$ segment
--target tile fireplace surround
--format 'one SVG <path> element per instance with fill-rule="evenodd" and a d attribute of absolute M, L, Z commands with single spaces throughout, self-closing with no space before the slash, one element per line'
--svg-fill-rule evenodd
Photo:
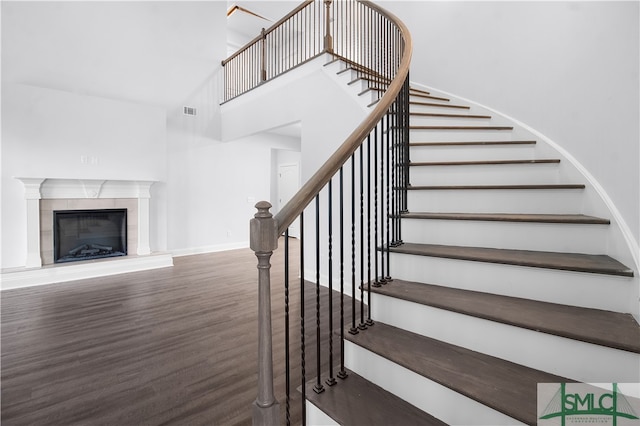
<path fill-rule="evenodd" d="M 32 178 L 16 178 L 24 184 L 27 219 L 27 250 L 25 267 L 2 273 L 2 290 L 89 278 L 143 270 L 173 266 L 171 253 L 152 253 L 150 249 L 150 189 L 154 182 L 148 181 Z M 53 210 L 100 209 L 105 208 L 127 208 L 127 221 L 129 256 L 91 260 L 59 264 L 53 264 L 53 245 L 52 226 Z"/>

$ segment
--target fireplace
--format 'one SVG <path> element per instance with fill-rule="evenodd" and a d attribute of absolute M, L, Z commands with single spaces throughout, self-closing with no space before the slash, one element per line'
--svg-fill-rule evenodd
<path fill-rule="evenodd" d="M 53 223 L 54 263 L 61 263 L 127 255 L 127 209 L 100 209 L 96 210 L 66 210 L 53 212 Z"/>
<path fill-rule="evenodd" d="M 26 255 L 25 266 L 11 271 L 3 270 L 1 276 L 2 290 L 70 281 L 173 266 L 172 253 L 160 251 L 152 253 L 150 244 L 152 235 L 151 218 L 151 188 L 153 181 L 136 180 L 70 179 L 32 177 L 16 177 L 23 183 L 26 206 Z M 110 211 L 107 219 L 112 220 L 114 210 L 122 211 L 122 222 L 117 219 L 114 224 L 106 226 L 96 225 L 97 228 L 110 228 L 109 234 L 113 234 L 106 239 L 89 241 L 84 240 L 84 232 L 73 231 L 73 242 L 61 242 L 70 235 L 54 230 L 54 222 L 61 223 L 53 217 L 64 211 L 78 212 L 90 210 Z M 109 258 L 98 261 L 72 261 L 64 258 L 72 251 L 81 256 L 78 260 L 94 259 L 98 256 Z M 59 241 L 61 248 L 54 250 L 54 238 Z M 71 226 L 82 227 L 82 222 Z M 103 221 L 93 219 L 96 224 Z"/>

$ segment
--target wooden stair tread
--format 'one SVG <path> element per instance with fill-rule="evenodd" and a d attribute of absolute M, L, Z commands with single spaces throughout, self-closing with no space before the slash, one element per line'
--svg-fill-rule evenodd
<path fill-rule="evenodd" d="M 349 71 L 354 71 L 365 74 L 373 76 L 376 80 L 385 80 L 389 82 L 391 81 L 390 79 L 381 75 L 375 71 L 365 66 L 359 64 L 355 62 L 349 60 L 344 57 L 337 55 L 335 59 L 329 63 L 325 64 L 325 66 L 337 61 L 342 61 L 346 63 L 346 67 L 335 73 L 339 75 Z"/>
<path fill-rule="evenodd" d="M 410 142 L 410 146 L 416 147 L 418 146 L 425 147 L 448 146 L 487 146 L 498 145 L 502 146 L 519 145 L 535 145 L 537 141 L 456 141 L 452 142 L 446 141 L 439 142 Z"/>
<path fill-rule="evenodd" d="M 395 253 L 399 253 L 435 257 L 521 266 L 611 275 L 633 277 L 633 270 L 607 255 L 595 255 L 576 253 L 567 253 L 504 249 L 427 244 L 405 243 L 399 246 L 385 249 Z"/>
<path fill-rule="evenodd" d="M 458 118 L 482 119 L 491 119 L 491 116 L 484 115 L 462 114 L 457 114 L 435 113 L 418 113 L 414 112 L 409 114 L 411 116 L 426 117 L 435 117 Z"/>
<path fill-rule="evenodd" d="M 586 185 L 580 184 L 535 184 L 533 185 L 435 185 L 409 186 L 407 190 L 545 190 L 568 189 L 584 189 Z"/>
<path fill-rule="evenodd" d="M 444 101 L 446 101 L 447 102 L 451 100 L 447 98 L 430 95 L 418 93 L 410 93 L 411 98 L 412 97 L 415 97 L 429 99 Z"/>
<path fill-rule="evenodd" d="M 386 83 L 381 79 L 371 78 L 373 77 L 360 76 L 349 82 L 348 81 L 348 85 L 351 85 L 356 83 L 360 81 L 364 81 L 368 84 L 378 84 L 382 82 L 383 84 L 387 85 L 390 83 L 387 79 Z"/>
<path fill-rule="evenodd" d="M 610 224 L 610 220 L 602 218 L 578 214 L 573 215 L 565 214 L 524 214 L 502 213 L 444 213 L 422 212 L 409 212 L 404 214 L 400 217 L 411 219 L 433 219 L 456 220 L 495 221 L 518 222 L 553 223 L 572 224 L 602 224 L 606 225 Z"/>
<path fill-rule="evenodd" d="M 430 92 L 422 89 L 418 89 L 413 87 L 411 87 L 409 88 L 410 92 L 415 92 L 424 94 L 428 95 L 432 94 Z"/>
<path fill-rule="evenodd" d="M 445 425 L 447 424 L 426 413 L 398 397 L 352 372 L 347 370 L 348 376 L 345 380 L 340 380 L 333 386 L 323 385 L 326 390 L 318 395 L 313 389 L 316 380 L 306 383 L 306 395 L 307 399 L 327 414 L 338 423 L 342 425 L 370 425 L 374 426 L 401 425 L 427 425 Z"/>
<path fill-rule="evenodd" d="M 323 65 L 323 67 L 326 67 L 332 65 L 332 64 L 341 60 L 339 57 L 335 57 L 334 55 L 334 57 Z"/>
<path fill-rule="evenodd" d="M 426 102 L 410 101 L 409 104 L 412 105 L 424 106 L 435 107 L 453 108 L 462 109 L 470 109 L 470 106 L 451 104 L 434 103 Z"/>
<path fill-rule="evenodd" d="M 462 126 L 440 125 L 434 125 L 430 126 L 426 125 L 427 126 L 410 126 L 408 130 L 502 130 L 513 130 L 513 126 Z"/>
<path fill-rule="evenodd" d="M 472 161 L 450 161 L 428 162 L 411 162 L 409 166 L 455 166 L 478 165 L 504 165 L 527 164 L 553 164 L 560 163 L 560 159 L 526 159 L 522 160 L 494 160 Z"/>
<path fill-rule="evenodd" d="M 371 91 L 383 92 L 387 89 L 385 88 L 380 88 L 372 87 L 368 87 L 368 88 L 359 93 L 358 92 L 358 96 L 361 96 Z"/>
<path fill-rule="evenodd" d="M 381 323 L 377 323 L 368 329 L 357 334 L 344 337 L 349 340 L 412 371 L 509 416 L 528 424 L 537 424 L 536 406 L 538 383 L 549 383 L 572 382 L 571 380 L 520 365 L 484 354 L 419 335 Z"/>
<path fill-rule="evenodd" d="M 474 291 L 406 281 L 396 279 L 380 288 L 372 287 L 371 291 L 377 293 L 421 304 L 545 333 L 640 354 L 640 327 L 633 317 L 629 314 L 551 303 Z"/>

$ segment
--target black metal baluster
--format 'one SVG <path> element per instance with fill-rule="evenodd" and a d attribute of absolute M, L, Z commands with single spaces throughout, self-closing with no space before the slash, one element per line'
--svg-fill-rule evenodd
<path fill-rule="evenodd" d="M 402 91 L 397 99 L 398 121 L 398 128 L 396 138 L 396 165 L 395 169 L 396 177 L 396 189 L 395 196 L 396 196 L 394 217 L 395 219 L 395 240 L 396 246 L 400 246 L 399 225 L 400 220 L 402 177 L 404 164 L 403 163 L 403 155 L 402 144 L 404 123 L 403 120 L 403 109 L 401 104 L 402 100 Z"/>
<path fill-rule="evenodd" d="M 374 251 L 374 270 L 375 278 L 372 285 L 376 288 L 381 286 L 379 279 L 379 266 L 378 243 L 379 239 L 378 232 L 378 172 L 377 168 L 378 160 L 378 127 L 381 126 L 382 119 L 374 129 L 374 164 L 373 162 L 374 170 Z"/>
<path fill-rule="evenodd" d="M 396 247 L 402 244 L 400 237 L 400 219 L 402 187 L 403 161 L 403 153 L 402 144 L 404 124 L 403 115 L 403 109 L 401 104 L 402 100 L 402 90 L 396 102 L 397 106 L 396 107 L 399 115 L 397 121 L 398 128 L 396 132 L 395 150 L 396 154 L 396 160 L 394 170 L 396 175 L 395 192 L 394 191 L 395 199 L 394 224 L 395 233 L 394 238 Z"/>
<path fill-rule="evenodd" d="M 404 137 L 405 161 L 405 171 L 404 194 L 403 212 L 408 212 L 408 192 L 407 190 L 410 184 L 410 81 L 409 76 L 407 76 L 405 85 L 404 100 L 405 116 Z"/>
<path fill-rule="evenodd" d="M 286 425 L 288 426 L 291 424 L 290 413 L 290 352 L 289 350 L 290 346 L 289 299 L 289 230 L 287 229 L 284 235 L 284 259 L 284 274 L 285 296 L 285 371 L 286 393 L 286 405 L 285 409 L 286 417 Z"/>
<path fill-rule="evenodd" d="M 328 185 L 328 269 L 329 291 L 329 301 L 328 299 L 329 308 L 329 377 L 326 381 L 327 385 L 332 386 L 336 384 L 333 372 L 333 274 L 333 222 L 332 215 L 333 217 L 332 200 L 333 195 L 332 192 L 332 180 L 329 180 Z"/>
<path fill-rule="evenodd" d="M 408 76 L 407 76 L 404 87 L 402 104 L 403 110 L 403 130 L 402 134 L 403 152 L 403 180 L 401 214 L 408 213 L 407 194 L 407 190 L 409 179 L 409 166 L 410 162 L 409 153 L 409 133 L 410 119 L 409 102 L 410 80 Z M 400 235 L 400 242 L 403 243 L 402 232 L 402 221 L 400 221 L 399 229 Z"/>
<path fill-rule="evenodd" d="M 383 125 L 380 146 L 380 232 L 380 241 L 381 245 L 380 252 L 380 265 L 381 273 L 379 281 L 380 284 L 386 284 L 385 251 L 388 251 L 388 247 L 385 243 L 385 226 L 386 222 L 385 217 L 385 160 L 388 156 L 388 154 L 385 150 L 385 140 L 388 136 L 388 132 L 390 131 L 389 124 L 389 113 L 387 112 L 383 118 Z"/>
<path fill-rule="evenodd" d="M 367 293 L 367 317 L 366 324 L 371 327 L 374 323 L 371 317 L 371 271 L 372 273 L 371 264 L 371 133 L 367 137 Z"/>
<path fill-rule="evenodd" d="M 391 182 L 390 189 L 390 213 L 389 218 L 391 226 L 391 235 L 390 246 L 394 248 L 397 244 L 396 239 L 396 224 L 395 215 L 396 211 L 397 175 L 398 163 L 397 155 L 398 135 L 399 131 L 398 108 L 397 98 L 391 107 L 392 111 L 392 131 L 390 135 L 390 159 L 389 164 L 391 176 L 390 177 Z"/>
<path fill-rule="evenodd" d="M 321 380 L 321 338 L 320 315 L 320 196 L 319 194 L 315 196 L 316 202 L 316 235 L 315 233 L 316 241 L 316 301 L 316 353 L 317 361 L 316 366 L 317 374 L 316 383 L 313 388 L 316 393 L 322 393 L 324 390 Z"/>
<path fill-rule="evenodd" d="M 363 152 L 363 146 L 361 145 L 359 149 L 359 181 L 360 203 L 360 323 L 357 327 L 361 330 L 365 330 L 367 328 L 364 317 L 364 175 Z"/>
<path fill-rule="evenodd" d="M 301 274 L 300 283 L 300 325 L 301 335 L 300 333 L 301 341 L 301 377 L 302 409 L 302 425 L 306 426 L 306 374 L 305 367 L 306 369 L 305 360 L 305 301 L 304 292 L 305 285 L 304 274 L 304 211 L 299 215 L 300 221 L 300 276 Z"/>
<path fill-rule="evenodd" d="M 350 334 L 358 334 L 358 329 L 356 325 L 356 280 L 355 255 L 355 226 L 356 221 L 355 214 L 355 200 L 356 196 L 355 191 L 355 154 L 351 154 L 351 159 L 351 267 L 351 278 L 352 316 L 352 324 L 349 330 Z"/>
<path fill-rule="evenodd" d="M 345 350 L 344 343 L 344 330 L 345 326 L 344 321 L 344 184 L 343 167 L 341 167 L 339 171 L 340 181 L 340 185 L 339 196 L 340 200 L 339 204 L 340 206 L 339 217 L 340 239 L 340 325 L 341 361 L 340 370 L 337 376 L 341 379 L 345 379 L 348 375 L 345 369 L 344 354 Z"/>
<path fill-rule="evenodd" d="M 392 124 L 388 122 L 388 129 L 385 141 L 384 153 L 386 151 L 386 208 L 385 218 L 386 226 L 385 224 L 386 232 L 386 274 L 384 278 L 386 283 L 391 282 L 390 265 L 390 250 L 391 246 L 390 229 L 390 194 L 391 190 L 390 171 L 390 134 L 392 130 Z M 387 115 L 389 115 L 388 111 Z"/>

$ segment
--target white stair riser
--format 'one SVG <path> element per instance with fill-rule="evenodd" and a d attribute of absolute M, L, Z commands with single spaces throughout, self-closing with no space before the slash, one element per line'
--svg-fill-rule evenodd
<path fill-rule="evenodd" d="M 403 219 L 402 224 L 402 238 L 404 242 L 484 247 L 526 250 L 601 254 L 607 238 L 607 225 L 560 224 L 491 221 Z"/>
<path fill-rule="evenodd" d="M 457 425 L 470 424 L 513 425 L 522 423 L 480 403 L 428 379 L 365 349 L 351 342 L 345 341 L 345 363 L 346 367 L 363 377 L 448 424 Z"/>
<path fill-rule="evenodd" d="M 306 403 L 306 424 L 312 426 L 339 426 L 339 424 L 319 408 L 314 405 L 314 404 L 307 400 Z"/>
<path fill-rule="evenodd" d="M 358 93 L 358 98 L 360 101 L 362 105 L 368 106 L 370 105 L 378 99 L 378 94 L 377 92 L 372 90 L 368 90 L 363 93 L 361 92 Z"/>
<path fill-rule="evenodd" d="M 334 61 L 331 57 L 327 55 L 326 58 L 326 63 L 323 67 L 324 70 L 330 72 L 336 73 L 345 68 L 345 64 L 344 62 L 340 60 Z"/>
<path fill-rule="evenodd" d="M 450 111 L 417 111 L 412 108 L 410 118 L 410 126 L 438 125 L 464 125 L 487 126 L 512 126 L 512 123 L 499 116 L 494 118 L 489 114 L 476 112 L 471 110 L 462 109 L 450 108 Z M 452 115 L 456 116 L 440 116 L 418 115 L 415 113 L 426 113 L 430 113 Z M 441 107 L 434 107 L 441 109 Z"/>
<path fill-rule="evenodd" d="M 410 92 L 410 102 L 434 103 L 437 104 L 451 104 L 464 105 L 464 104 L 453 102 L 446 96 L 439 95 L 434 93 L 427 95 L 416 94 L 415 92 Z M 436 97 L 442 99 L 433 99 L 432 97 Z M 412 104 L 411 108 L 412 110 L 413 106 Z M 427 96 L 432 96 L 428 98 Z"/>
<path fill-rule="evenodd" d="M 356 94 L 357 95 L 365 91 L 368 87 L 365 81 L 360 79 L 359 79 L 354 82 L 353 80 L 357 78 L 355 75 L 353 79 L 344 79 L 347 83 L 349 90 Z"/>
<path fill-rule="evenodd" d="M 418 113 L 441 113 L 464 114 L 470 114 L 474 113 L 472 108 L 452 108 L 445 105 L 452 104 L 458 106 L 464 106 L 464 104 L 454 103 L 447 103 L 439 101 L 432 101 L 428 99 L 416 99 L 412 101 L 423 103 L 434 104 L 433 105 L 410 104 L 410 111 Z"/>
<path fill-rule="evenodd" d="M 410 142 L 417 142 L 442 141 L 507 141 L 512 140 L 512 132 L 508 130 L 436 130 L 431 129 L 427 130 L 421 129 L 410 129 Z"/>
<path fill-rule="evenodd" d="M 422 335 L 547 372 L 583 382 L 633 382 L 640 376 L 640 354 L 605 347 L 474 317 L 373 293 L 372 298 L 372 316 L 374 321 L 378 321 Z"/>
<path fill-rule="evenodd" d="M 563 304 L 628 313 L 635 309 L 631 278 L 606 275 L 510 265 L 402 254 L 398 253 L 391 253 L 391 275 L 400 279 L 497 294 Z"/>
<path fill-rule="evenodd" d="M 445 161 L 471 161 L 494 160 L 531 159 L 536 158 L 536 154 L 535 145 L 511 145 L 455 146 L 414 146 L 410 148 L 410 159 L 412 162 Z"/>
<path fill-rule="evenodd" d="M 456 117 L 421 116 L 412 115 L 410 118 L 410 125 L 413 126 L 447 125 L 460 126 L 493 126 L 500 125 L 496 121 L 489 118 Z M 464 112 L 448 112 L 444 114 L 453 113 L 451 114 L 463 115 L 468 114 Z"/>
<path fill-rule="evenodd" d="M 324 71 L 326 72 L 334 78 L 350 92 L 355 99 L 364 107 L 366 107 L 372 103 L 377 97 L 376 92 L 370 91 L 363 93 L 367 87 L 365 80 L 359 80 L 351 84 L 350 83 L 358 78 L 357 71 L 351 70 L 343 71 L 347 65 L 341 61 L 336 61 L 324 67 Z"/>
<path fill-rule="evenodd" d="M 493 213 L 497 212 L 504 213 L 523 213 L 576 214 L 581 212 L 582 202 L 582 190 L 551 190 L 538 189 L 534 190 L 408 190 L 408 209 L 415 212 L 424 211 L 440 212 Z"/>
<path fill-rule="evenodd" d="M 523 184 L 553 184 L 560 183 L 559 170 L 559 164 L 541 164 L 485 165 L 426 166 L 410 166 L 410 181 L 412 185 L 463 185 L 472 184 L 476 185 Z"/>

